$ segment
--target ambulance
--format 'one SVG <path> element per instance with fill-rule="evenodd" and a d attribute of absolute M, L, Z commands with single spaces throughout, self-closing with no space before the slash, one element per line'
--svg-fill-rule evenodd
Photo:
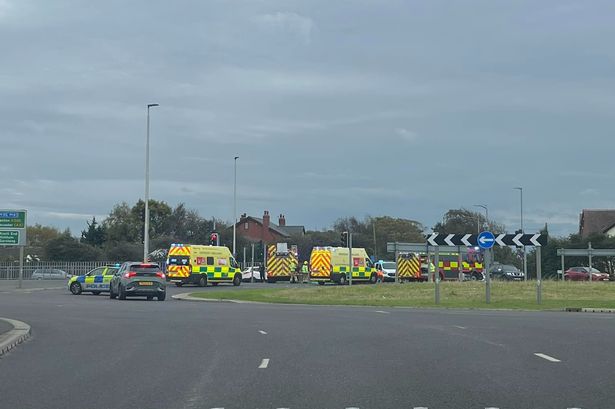
<path fill-rule="evenodd" d="M 333 282 L 343 285 L 347 283 L 350 278 L 349 257 L 349 249 L 345 247 L 313 247 L 310 258 L 310 280 L 316 282 L 320 285 L 324 285 L 327 282 Z M 377 283 L 382 274 L 375 268 L 366 251 L 362 248 L 352 248 L 352 278 L 353 282 L 368 282 L 373 284 Z"/>
<path fill-rule="evenodd" d="M 195 284 L 201 287 L 205 287 L 209 284 L 215 286 L 221 283 L 231 283 L 235 286 L 240 286 L 242 279 L 241 270 L 227 247 L 217 246 L 194 245 L 180 244 L 172 244 L 169 250 L 166 265 L 166 272 L 168 281 L 173 282 L 179 287 L 185 284 Z"/>

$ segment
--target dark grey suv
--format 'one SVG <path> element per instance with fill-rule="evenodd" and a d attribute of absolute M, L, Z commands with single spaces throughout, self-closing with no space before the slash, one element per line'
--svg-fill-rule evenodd
<path fill-rule="evenodd" d="M 495 264 L 489 271 L 491 278 L 496 280 L 515 281 L 520 281 L 524 280 L 524 274 L 516 267 L 512 265 Z"/>
<path fill-rule="evenodd" d="M 124 262 L 110 282 L 110 299 L 118 298 L 124 301 L 126 297 L 139 296 L 145 296 L 148 300 L 152 300 L 155 296 L 159 301 L 164 301 L 166 297 L 166 277 L 158 265 L 154 263 Z"/>

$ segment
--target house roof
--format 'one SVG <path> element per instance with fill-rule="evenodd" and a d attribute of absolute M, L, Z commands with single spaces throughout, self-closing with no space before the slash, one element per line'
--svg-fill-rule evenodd
<path fill-rule="evenodd" d="M 269 227 L 269 229 L 278 234 L 284 237 L 289 237 L 292 235 L 285 231 L 279 226 L 275 224 L 270 222 Z M 250 219 L 261 225 L 264 225 L 263 219 L 251 216 L 248 216 L 244 218 L 237 222 L 236 226 L 238 226 L 242 223 L 246 221 L 244 220 Z"/>
<path fill-rule="evenodd" d="M 278 226 L 278 228 L 284 230 L 290 236 L 302 235 L 305 234 L 305 227 L 303 226 Z"/>
<path fill-rule="evenodd" d="M 590 210 L 584 209 L 581 214 L 580 220 L 579 233 L 583 236 L 587 236 L 594 233 L 604 233 L 606 232 L 615 225 L 615 210 L 607 209 Z"/>

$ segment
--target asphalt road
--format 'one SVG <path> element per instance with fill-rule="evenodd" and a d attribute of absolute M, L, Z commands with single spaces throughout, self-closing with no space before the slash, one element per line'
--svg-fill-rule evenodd
<path fill-rule="evenodd" d="M 137 408 L 186 409 L 209 408 L 242 409 L 333 409 L 360 408 L 385 409 L 408 408 L 451 409 L 492 408 L 529 409 L 556 408 L 611 409 L 615 406 L 614 357 L 611 345 L 615 335 L 615 315 L 541 312 L 504 312 L 275 305 L 132 300 L 115 302 L 106 296 L 70 295 L 66 290 L 12 291 L 4 289 L 0 294 L 0 315 L 31 323 L 33 337 L 0 360 L 0 408 L 82 409 Z M 172 287 L 170 293 L 188 291 Z"/>

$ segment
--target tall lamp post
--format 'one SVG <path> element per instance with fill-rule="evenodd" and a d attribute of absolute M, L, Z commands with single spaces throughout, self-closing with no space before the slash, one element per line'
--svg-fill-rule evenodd
<path fill-rule="evenodd" d="M 233 257 L 237 256 L 236 255 L 236 228 L 237 218 L 236 214 L 237 212 L 236 207 L 237 179 L 237 161 L 239 158 L 239 156 L 235 156 L 234 159 L 234 195 L 233 193 L 234 201 L 234 206 L 233 215 L 234 213 L 233 222 Z"/>
<path fill-rule="evenodd" d="M 523 187 L 515 187 L 514 190 L 518 190 L 520 193 L 520 213 L 521 229 L 521 233 L 524 233 L 524 228 L 523 205 Z M 527 247 L 523 246 L 523 266 L 524 280 L 527 281 L 527 255 L 526 248 Z"/>
<path fill-rule="evenodd" d="M 147 104 L 147 121 L 146 144 L 146 153 L 145 176 L 145 209 L 144 232 L 144 254 L 143 256 L 144 262 L 148 262 L 149 246 L 149 227 L 150 223 L 149 210 L 149 168 L 150 136 L 150 108 L 159 106 L 159 104 L 156 103 L 152 104 Z"/>
<path fill-rule="evenodd" d="M 487 228 L 489 228 L 489 224 L 488 226 L 489 220 L 488 209 L 487 205 L 481 204 L 475 204 L 474 207 L 478 207 L 484 209 L 485 211 L 485 216 L 486 220 Z"/>

